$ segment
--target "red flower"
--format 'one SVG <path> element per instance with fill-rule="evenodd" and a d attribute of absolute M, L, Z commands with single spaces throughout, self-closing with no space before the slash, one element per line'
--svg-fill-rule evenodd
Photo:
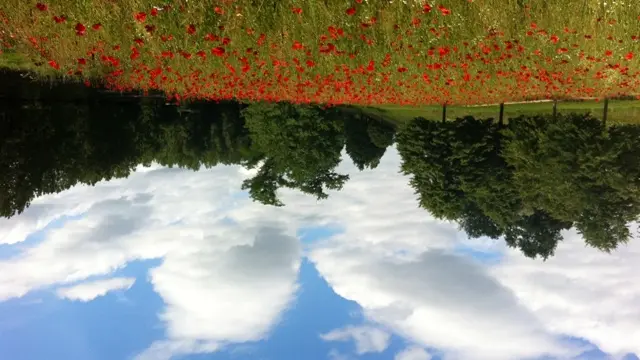
<path fill-rule="evenodd" d="M 85 58 L 78 58 L 77 61 L 79 65 L 86 65 L 87 62 Z"/>
<path fill-rule="evenodd" d="M 51 67 L 57 70 L 61 69 L 60 68 L 59 64 L 55 61 L 54 60 L 50 60 L 48 63 L 50 66 Z"/>
<path fill-rule="evenodd" d="M 135 14 L 134 18 L 135 16 L 136 21 L 143 23 L 146 19 L 147 14 L 143 12 L 138 12 L 140 13 Z"/>
<path fill-rule="evenodd" d="M 632 60 L 634 56 L 633 52 L 630 52 L 626 54 L 625 57 L 626 60 Z"/>
<path fill-rule="evenodd" d="M 156 29 L 155 25 L 145 25 L 145 30 L 149 33 L 153 33 L 155 30 Z"/>
<path fill-rule="evenodd" d="M 259 46 L 263 45 L 266 39 L 266 35 L 263 33 L 261 33 L 257 41 L 257 45 Z"/>
<path fill-rule="evenodd" d="M 222 44 L 224 45 L 228 45 L 229 43 L 230 45 L 231 39 L 226 37 L 222 39 Z"/>
<path fill-rule="evenodd" d="M 358 2 L 359 4 L 363 2 L 363 0 L 355 0 L 357 4 Z"/>
<path fill-rule="evenodd" d="M 425 4 L 423 7 L 423 11 L 425 14 L 431 12 L 432 8 L 429 4 Z"/>
<path fill-rule="evenodd" d="M 606 50 L 605 53 L 606 56 L 612 56 L 613 54 L 614 53 L 610 50 Z"/>
<path fill-rule="evenodd" d="M 403 73 L 407 71 L 408 69 L 405 67 L 398 67 L 397 71 L 401 73 Z"/>
<path fill-rule="evenodd" d="M 558 50 L 557 48 L 557 53 L 560 54 L 565 53 L 569 50 L 566 48 L 559 48 Z"/>
<path fill-rule="evenodd" d="M 220 15 L 224 14 L 224 9 L 223 9 L 219 7 L 215 7 L 214 10 L 214 12 Z"/>
<path fill-rule="evenodd" d="M 145 45 L 144 44 L 144 40 L 139 38 L 135 38 L 137 39 L 134 39 L 134 42 L 139 46 Z"/>
<path fill-rule="evenodd" d="M 302 14 L 303 10 L 301 8 L 297 7 L 293 7 L 292 10 L 292 12 L 299 15 Z"/>
<path fill-rule="evenodd" d="M 555 44 L 556 43 L 559 41 L 559 37 L 556 35 L 551 35 L 550 37 L 550 41 Z"/>
<path fill-rule="evenodd" d="M 100 30 L 102 26 L 101 23 L 97 23 L 92 25 L 92 29 L 98 31 L 96 30 Z"/>
<path fill-rule="evenodd" d="M 367 67 L 367 71 L 371 72 L 375 70 L 375 63 L 374 61 L 370 61 Z"/>
<path fill-rule="evenodd" d="M 356 13 L 356 9 L 355 7 L 351 7 L 347 9 L 346 12 L 347 15 L 352 16 Z"/>
<path fill-rule="evenodd" d="M 195 33 L 196 32 L 196 28 L 193 24 L 189 24 L 186 29 L 187 33 L 191 35 Z"/>
<path fill-rule="evenodd" d="M 66 21 L 66 17 L 63 15 L 61 16 L 54 16 L 53 18 L 56 23 L 64 23 Z"/>
<path fill-rule="evenodd" d="M 43 12 L 48 10 L 48 6 L 45 4 L 41 3 L 37 3 L 36 6 L 36 7 L 38 10 L 43 11 Z"/>
<path fill-rule="evenodd" d="M 205 35 L 204 38 L 207 41 L 217 41 L 218 39 L 218 37 L 210 33 L 209 33 Z"/>
<path fill-rule="evenodd" d="M 154 17 L 156 17 L 158 14 L 158 8 L 157 10 L 154 6 L 150 12 L 150 15 Z"/>
<path fill-rule="evenodd" d="M 538 27 L 536 23 L 534 22 L 533 21 L 530 25 L 531 30 L 532 29 L 536 29 Z"/>
<path fill-rule="evenodd" d="M 438 8 L 442 14 L 443 15 L 450 15 L 452 11 L 442 5 L 438 5 Z"/>
<path fill-rule="evenodd" d="M 78 36 L 82 36 L 84 35 L 86 31 L 86 27 L 82 24 L 81 23 L 77 23 L 75 27 L 76 33 Z"/>
<path fill-rule="evenodd" d="M 306 64 L 309 67 L 313 67 L 315 66 L 315 62 L 312 60 L 308 60 L 307 59 Z"/>
<path fill-rule="evenodd" d="M 219 57 L 223 56 L 225 53 L 225 49 L 221 47 L 215 47 L 217 48 L 213 48 L 211 51 L 212 54 Z"/>
<path fill-rule="evenodd" d="M 303 45 L 299 42 L 298 41 L 294 41 L 293 46 L 292 44 L 292 49 L 295 50 L 299 50 L 303 49 Z"/>
<path fill-rule="evenodd" d="M 199 51 L 195 54 L 203 59 L 207 58 L 206 57 L 206 53 L 203 51 L 201 50 Z"/>

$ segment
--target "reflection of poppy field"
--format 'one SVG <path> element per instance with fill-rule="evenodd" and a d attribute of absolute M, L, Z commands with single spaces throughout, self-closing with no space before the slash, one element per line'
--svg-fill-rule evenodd
<path fill-rule="evenodd" d="M 178 99 L 188 98 L 258 100 L 284 100 L 307 103 L 380 105 L 476 104 L 549 98 L 597 98 L 638 94 L 639 75 L 640 8 L 632 1 L 626 3 L 597 0 L 469 0 L 411 1 L 353 0 L 229 0 L 207 1 L 90 0 L 40 2 L 19 0 L 3 0 L 0 6 L 0 64 L 11 64 L 43 74 L 57 73 L 92 83 L 97 81 L 114 90 L 161 90 Z"/>

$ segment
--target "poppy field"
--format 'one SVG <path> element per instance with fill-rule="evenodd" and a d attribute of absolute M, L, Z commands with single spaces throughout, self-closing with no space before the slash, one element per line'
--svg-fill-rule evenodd
<path fill-rule="evenodd" d="M 42 76 L 58 76 L 117 91 L 161 91 L 176 102 L 188 99 L 258 101 L 287 101 L 298 103 L 423 106 L 442 104 L 467 105 L 548 99 L 577 99 L 640 95 L 640 8 L 632 2 L 593 0 L 445 0 L 431 1 L 345 0 L 221 0 L 214 1 L 88 0 L 27 1 L 21 0 L 3 0 L 0 6 L 0 66 L 10 64 Z"/>

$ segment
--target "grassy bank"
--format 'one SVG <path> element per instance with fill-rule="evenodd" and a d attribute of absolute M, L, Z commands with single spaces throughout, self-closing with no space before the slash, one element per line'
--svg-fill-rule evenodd
<path fill-rule="evenodd" d="M 442 119 L 442 106 L 433 106 L 413 107 L 388 105 L 373 107 L 362 107 L 363 112 L 400 124 L 411 120 L 417 117 L 421 117 L 438 120 Z M 640 101 L 634 100 L 610 100 L 607 120 L 613 123 L 627 123 L 640 124 Z M 447 119 L 453 119 L 468 116 L 473 116 L 477 118 L 499 118 L 500 105 L 486 105 L 484 106 L 447 106 Z M 524 115 L 547 114 L 553 113 L 553 101 L 545 102 L 506 104 L 504 108 L 504 119 Z M 603 115 L 604 105 L 602 101 L 583 101 L 577 102 L 564 101 L 558 102 L 557 109 L 559 113 L 573 112 L 578 113 L 590 113 L 601 119 Z"/>
<path fill-rule="evenodd" d="M 325 0 L 218 0 L 214 1 L 84 0 L 47 2 L 4 0 L 0 5 L 0 66 L 30 70 L 42 75 L 55 74 L 93 83 L 98 82 L 114 90 L 161 90 L 179 99 L 183 98 L 288 101 L 303 103 L 423 106 L 445 103 L 463 105 L 551 98 L 613 97 L 622 94 L 640 93 L 640 25 L 640 8 L 631 3 L 584 0 L 515 1 L 511 0 L 444 0 L 434 3 L 429 1 Z"/>

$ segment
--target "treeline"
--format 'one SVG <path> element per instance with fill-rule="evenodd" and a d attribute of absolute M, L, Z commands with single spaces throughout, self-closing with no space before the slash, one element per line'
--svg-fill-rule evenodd
<path fill-rule="evenodd" d="M 608 127 L 598 120 L 588 115 L 569 115 L 522 117 L 509 120 L 508 124 L 501 124 L 491 119 L 481 120 L 468 117 L 445 123 L 416 118 L 397 135 L 398 149 L 403 159 L 402 171 L 411 177 L 410 182 L 419 198 L 420 205 L 439 218 L 454 221 L 471 237 L 487 236 L 493 238 L 503 237 L 510 246 L 519 248 L 526 256 L 547 258 L 553 254 L 558 242 L 562 240 L 561 231 L 575 226 L 588 244 L 604 251 L 610 251 L 631 238 L 629 223 L 637 219 L 640 211 L 640 127 L 627 125 Z"/>
<path fill-rule="evenodd" d="M 39 195 L 59 192 L 81 183 L 93 185 L 99 181 L 128 176 L 137 165 L 156 162 L 166 166 L 194 169 L 234 164 L 257 169 L 257 175 L 245 181 L 240 187 L 248 190 L 254 200 L 273 205 L 282 205 L 275 193 L 280 187 L 293 188 L 320 198 L 326 198 L 328 189 L 340 189 L 349 177 L 336 172 L 344 147 L 359 169 L 376 168 L 387 147 L 394 142 L 395 130 L 393 126 L 351 111 L 285 104 L 259 103 L 248 105 L 233 103 L 193 103 L 179 106 L 167 105 L 162 97 L 139 97 L 110 94 L 88 89 L 84 92 L 74 89 L 73 98 L 65 98 L 55 91 L 55 84 L 46 97 L 41 95 L 42 87 L 34 87 L 39 92 L 32 97 L 24 87 L 4 93 L 20 94 L 20 97 L 0 97 L 0 216 L 9 217 L 21 212 Z"/>

